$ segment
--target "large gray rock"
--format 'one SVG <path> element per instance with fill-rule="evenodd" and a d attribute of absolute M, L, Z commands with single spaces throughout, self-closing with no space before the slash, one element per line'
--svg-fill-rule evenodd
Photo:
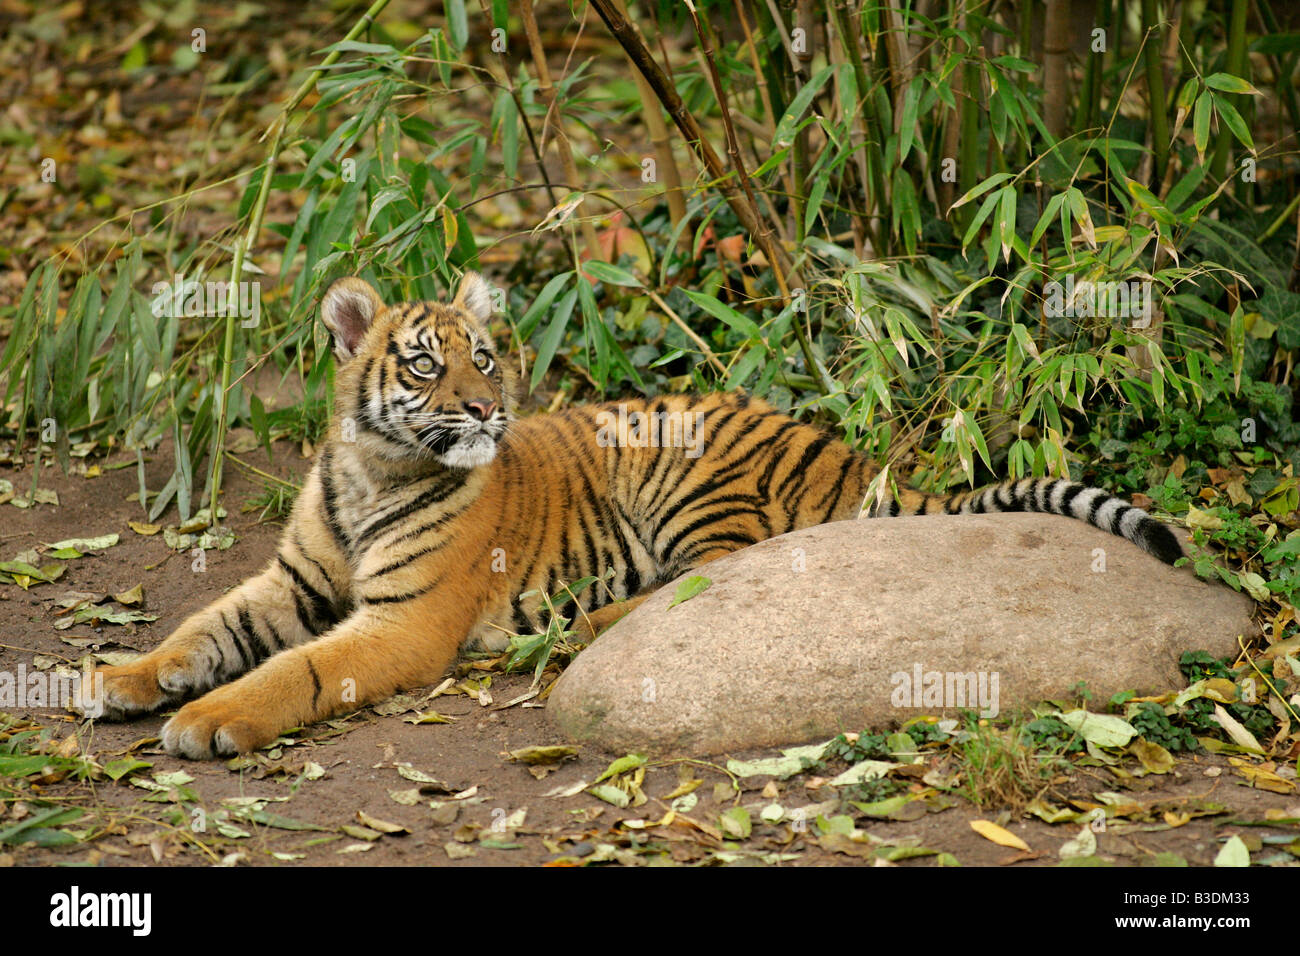
<path fill-rule="evenodd" d="M 1099 702 L 1124 689 L 1154 694 L 1185 686 L 1176 662 L 1183 650 L 1204 649 L 1218 656 L 1235 653 L 1237 635 L 1252 633 L 1249 598 L 1161 563 L 1130 543 L 1075 520 L 1040 513 L 841 521 L 770 539 L 696 570 L 713 581 L 706 591 L 670 609 L 679 581 L 660 589 L 577 657 L 549 695 L 548 712 L 568 738 L 609 750 L 700 755 L 821 740 L 840 732 L 885 728 L 921 714 L 955 714 L 962 708 L 1006 711 L 1069 694 L 1083 680 Z"/>

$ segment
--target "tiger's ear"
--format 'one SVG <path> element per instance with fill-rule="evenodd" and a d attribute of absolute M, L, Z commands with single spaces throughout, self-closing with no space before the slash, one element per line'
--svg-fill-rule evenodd
<path fill-rule="evenodd" d="M 493 312 L 492 287 L 478 274 L 468 270 L 462 278 L 453 302 L 454 306 L 467 312 L 485 328 Z"/>
<path fill-rule="evenodd" d="M 347 361 L 354 356 L 375 317 L 384 305 L 378 293 L 365 281 L 359 278 L 349 277 L 336 280 L 327 291 L 321 304 L 321 319 L 333 336 L 335 353 L 340 361 Z"/>

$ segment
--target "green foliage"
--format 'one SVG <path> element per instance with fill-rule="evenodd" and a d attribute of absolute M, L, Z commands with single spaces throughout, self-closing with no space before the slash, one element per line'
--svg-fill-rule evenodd
<path fill-rule="evenodd" d="M 1196 741 L 1193 731 L 1186 726 L 1176 726 L 1159 705 L 1149 701 L 1138 702 L 1137 711 L 1128 718 L 1129 722 L 1138 732 L 1141 737 L 1151 743 L 1157 744 L 1172 752 L 1182 751 L 1191 752 L 1199 750 L 1201 745 Z M 1215 725 L 1215 730 L 1221 732 L 1221 728 Z"/>
<path fill-rule="evenodd" d="M 553 594 L 535 591 L 526 592 L 520 595 L 520 601 L 539 597 L 547 613 L 547 626 L 545 632 L 523 635 L 512 634 L 509 638 L 510 644 L 509 658 L 506 663 L 506 670 L 533 669 L 535 683 L 539 680 L 548 663 L 559 653 L 566 661 L 583 645 L 570 643 L 573 632 L 567 628 L 573 619 L 560 613 L 567 609 L 577 610 L 578 596 L 602 580 L 596 576 L 587 576 L 569 585 L 563 585 Z M 613 574 L 612 569 L 607 577 Z"/>
<path fill-rule="evenodd" d="M 1084 749 L 1084 742 L 1074 729 L 1053 716 L 1044 716 L 1026 722 L 1021 729 L 1021 738 L 1025 744 L 1035 750 L 1041 750 L 1059 754 L 1081 753 Z"/>
<path fill-rule="evenodd" d="M 894 758 L 896 741 L 891 742 L 892 735 L 863 732 L 851 742 L 845 734 L 838 735 L 828 743 L 821 760 L 823 767 L 829 760 L 840 760 L 853 764 L 866 760 L 889 760 Z M 916 720 L 908 724 L 899 731 L 908 737 L 917 750 L 928 744 L 943 743 L 950 737 L 935 724 L 925 720 Z"/>

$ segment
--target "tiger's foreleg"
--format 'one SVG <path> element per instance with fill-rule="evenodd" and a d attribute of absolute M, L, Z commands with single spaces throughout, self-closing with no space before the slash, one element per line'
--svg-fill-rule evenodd
<path fill-rule="evenodd" d="M 348 601 L 338 572 L 328 574 L 325 564 L 306 557 L 294 544 L 292 531 L 274 561 L 260 574 L 248 580 L 184 622 L 154 650 L 131 664 L 100 669 L 103 680 L 102 717 L 120 719 L 157 709 L 230 680 L 254 668 L 269 657 L 314 638 L 335 625 L 337 609 Z"/>
<path fill-rule="evenodd" d="M 246 752 L 269 744 L 284 730 L 337 715 L 383 699 L 400 690 L 433 683 L 446 672 L 475 619 L 470 602 L 448 601 L 446 594 L 426 595 L 397 606 L 377 604 L 363 606 L 322 638 L 279 653 L 236 681 L 220 687 L 185 705 L 163 728 L 162 739 L 167 752 L 195 759 Z"/>

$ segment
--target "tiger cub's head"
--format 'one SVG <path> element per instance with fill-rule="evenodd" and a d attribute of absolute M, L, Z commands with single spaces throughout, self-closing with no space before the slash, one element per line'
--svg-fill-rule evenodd
<path fill-rule="evenodd" d="M 511 397 L 486 324 L 492 311 L 489 285 L 475 273 L 465 273 L 452 303 L 414 302 L 386 306 L 368 282 L 358 278 L 340 278 L 328 288 L 321 305 L 321 319 L 332 335 L 339 366 L 335 381 L 335 421 L 354 424 L 356 442 L 363 452 L 391 460 L 433 459 L 448 467 L 471 468 L 491 463 L 506 429 L 511 410 Z"/>

